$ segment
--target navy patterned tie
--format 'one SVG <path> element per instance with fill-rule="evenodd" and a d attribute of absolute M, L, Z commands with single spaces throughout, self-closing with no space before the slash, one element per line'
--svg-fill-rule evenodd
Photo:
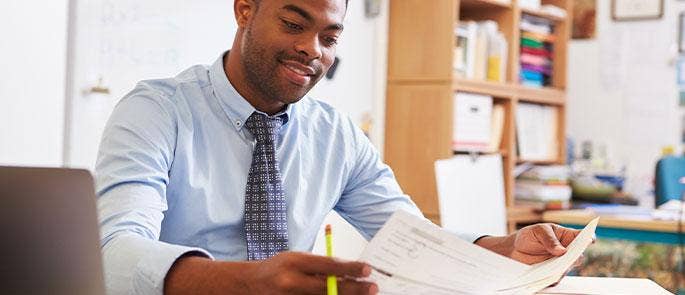
<path fill-rule="evenodd" d="M 247 254 L 248 260 L 260 260 L 267 259 L 282 251 L 288 250 L 287 215 L 286 204 L 278 162 L 275 153 L 275 147 L 278 130 L 283 125 L 283 117 L 267 117 L 266 115 L 255 112 L 246 121 L 245 126 L 251 133 L 256 140 L 252 161 L 247 181 L 244 216 L 247 245 Z"/>

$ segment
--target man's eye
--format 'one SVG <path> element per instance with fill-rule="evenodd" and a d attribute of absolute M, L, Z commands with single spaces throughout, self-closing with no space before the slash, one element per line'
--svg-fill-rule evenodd
<path fill-rule="evenodd" d="M 301 31 L 303 29 L 300 25 L 287 21 L 284 20 L 283 22 L 287 28 L 292 30 Z"/>
<path fill-rule="evenodd" d="M 337 43 L 337 38 L 329 37 L 328 37 L 323 40 L 327 43 L 326 44 L 330 46 L 338 44 Z"/>

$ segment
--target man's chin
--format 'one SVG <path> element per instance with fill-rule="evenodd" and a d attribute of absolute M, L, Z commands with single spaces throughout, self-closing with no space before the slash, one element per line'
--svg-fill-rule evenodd
<path fill-rule="evenodd" d="M 299 96 L 295 97 L 293 97 L 281 98 L 280 101 L 285 104 L 291 104 L 299 102 L 306 94 L 306 93 Z"/>
<path fill-rule="evenodd" d="M 282 92 L 283 94 L 279 99 L 281 102 L 289 104 L 298 102 L 299 101 L 308 93 L 311 88 L 312 87 L 307 87 L 306 89 L 302 89 L 302 88 L 296 90 L 284 91 Z"/>

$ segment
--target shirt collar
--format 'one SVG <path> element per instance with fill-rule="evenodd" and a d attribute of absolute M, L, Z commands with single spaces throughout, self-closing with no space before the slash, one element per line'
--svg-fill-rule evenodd
<path fill-rule="evenodd" d="M 240 95 L 230 82 L 224 69 L 224 56 L 229 54 L 229 50 L 218 58 L 211 66 L 209 76 L 214 92 L 219 101 L 220 106 L 226 114 L 232 125 L 240 132 L 244 124 L 251 114 L 256 111 L 262 113 L 254 108 L 245 98 Z M 270 117 L 281 116 L 284 121 L 283 125 L 286 125 L 290 118 L 293 106 L 292 104 L 288 104 L 284 110 Z"/>

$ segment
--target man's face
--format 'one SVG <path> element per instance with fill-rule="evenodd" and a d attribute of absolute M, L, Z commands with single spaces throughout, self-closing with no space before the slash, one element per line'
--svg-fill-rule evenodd
<path fill-rule="evenodd" d="M 245 69 L 247 82 L 267 99 L 279 101 L 286 104 L 297 102 L 322 78 L 334 61 L 336 45 L 343 28 L 342 24 L 346 10 L 345 0 L 262 0 L 253 18 L 247 23 L 241 49 L 242 57 L 241 63 Z"/>

